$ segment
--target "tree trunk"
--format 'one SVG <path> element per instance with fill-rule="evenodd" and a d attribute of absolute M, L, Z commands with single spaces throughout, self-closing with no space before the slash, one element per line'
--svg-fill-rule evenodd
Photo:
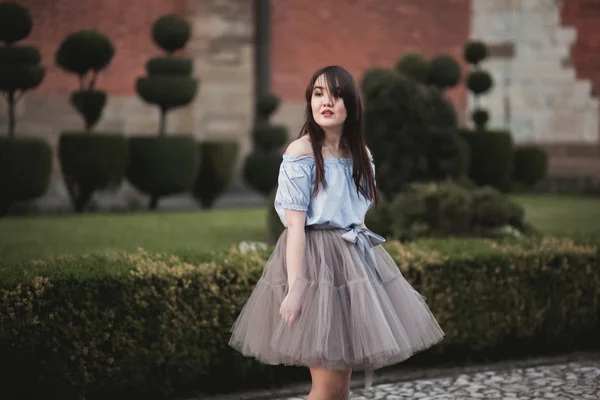
<path fill-rule="evenodd" d="M 8 101 L 9 120 L 8 129 L 9 137 L 14 138 L 15 136 L 15 92 L 16 91 L 12 90 L 8 92 Z"/>
<path fill-rule="evenodd" d="M 157 209 L 159 198 L 158 196 L 152 195 L 150 200 L 149 209 L 149 210 L 153 210 Z"/>
<path fill-rule="evenodd" d="M 165 136 L 166 132 L 165 133 L 166 123 L 166 112 L 167 110 L 165 108 L 161 107 L 160 112 L 160 121 L 159 136 Z"/>

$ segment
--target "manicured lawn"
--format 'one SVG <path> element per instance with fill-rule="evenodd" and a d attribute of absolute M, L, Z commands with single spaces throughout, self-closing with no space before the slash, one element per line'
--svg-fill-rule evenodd
<path fill-rule="evenodd" d="M 116 250 L 135 251 L 139 247 L 155 252 L 168 251 L 203 251 L 238 243 L 243 240 L 266 241 L 266 209 L 239 209 L 208 212 L 160 212 L 152 213 L 142 212 L 130 214 L 95 214 L 60 216 L 21 218 L 6 218 L 0 220 L 0 263 L 15 263 L 21 260 L 63 254 L 78 254 Z"/>
<path fill-rule="evenodd" d="M 542 196 L 540 195 L 513 195 L 512 198 L 518 202 L 524 207 L 527 220 L 543 233 L 557 235 L 600 234 L 600 197 L 582 197 L 563 195 Z"/>
<path fill-rule="evenodd" d="M 78 254 L 119 250 L 134 251 L 139 247 L 155 252 L 169 251 L 178 253 L 191 251 L 196 252 L 229 246 L 244 240 L 265 241 L 267 236 L 266 227 L 266 209 L 239 209 L 208 212 L 143 212 L 128 214 L 98 214 L 21 218 L 6 218 L 0 220 L 0 263 L 9 264 L 24 260 L 63 254 Z M 545 234 L 574 236 L 593 235 L 600 240 L 600 198 L 567 196 L 514 195 L 513 198 L 525 207 L 527 220 Z M 453 246 L 459 246 L 455 251 L 469 251 L 453 241 Z"/>

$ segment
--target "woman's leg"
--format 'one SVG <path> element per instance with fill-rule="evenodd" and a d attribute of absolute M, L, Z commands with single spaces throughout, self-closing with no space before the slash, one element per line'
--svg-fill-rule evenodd
<path fill-rule="evenodd" d="M 351 370 L 342 371 L 328 370 L 321 367 L 311 367 L 310 371 L 312 379 L 312 383 L 311 390 L 306 400 L 344 400 L 349 399 L 349 384 L 350 382 Z"/>

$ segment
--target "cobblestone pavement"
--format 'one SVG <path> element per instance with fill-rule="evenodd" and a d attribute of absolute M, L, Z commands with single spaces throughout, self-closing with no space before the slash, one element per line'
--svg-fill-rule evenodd
<path fill-rule="evenodd" d="M 422 379 L 411 381 L 374 385 L 370 390 L 356 389 L 351 391 L 350 396 L 351 400 L 383 399 L 388 400 L 416 399 L 421 400 L 453 400 L 492 399 L 515 400 L 576 399 L 580 400 L 593 399 L 600 400 L 600 360 L 590 360 L 554 365 L 496 371 L 477 372 L 436 379 Z M 307 396 L 299 397 L 280 398 L 276 400 L 303 400 Z"/>

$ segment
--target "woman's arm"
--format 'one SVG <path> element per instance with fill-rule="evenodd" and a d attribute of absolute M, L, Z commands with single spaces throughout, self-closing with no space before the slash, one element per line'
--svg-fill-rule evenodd
<path fill-rule="evenodd" d="M 286 262 L 288 282 L 288 287 L 291 289 L 296 279 L 296 277 L 303 263 L 305 240 L 305 228 L 306 212 L 302 211 L 285 210 L 285 215 L 288 227 L 286 249 Z"/>

